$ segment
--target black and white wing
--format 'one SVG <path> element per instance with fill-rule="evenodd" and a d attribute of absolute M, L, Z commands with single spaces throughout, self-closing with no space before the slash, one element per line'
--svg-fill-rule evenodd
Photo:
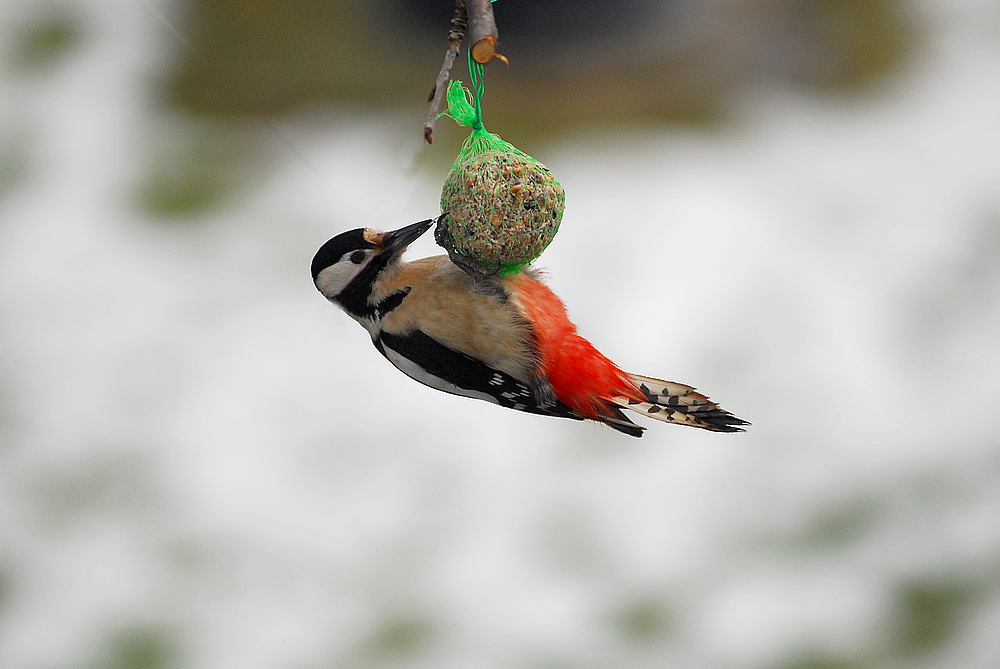
<path fill-rule="evenodd" d="M 537 414 L 583 420 L 580 416 L 554 396 L 540 401 L 530 384 L 489 366 L 481 361 L 446 346 L 418 329 L 403 335 L 396 335 L 382 331 L 373 343 L 392 364 L 412 378 L 430 387 L 453 394 L 489 401 L 508 408 Z"/>

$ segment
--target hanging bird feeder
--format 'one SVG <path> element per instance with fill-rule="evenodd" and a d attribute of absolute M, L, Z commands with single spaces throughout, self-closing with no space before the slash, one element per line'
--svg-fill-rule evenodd
<path fill-rule="evenodd" d="M 481 100 L 484 90 L 481 65 L 470 57 L 469 66 L 473 92 L 468 91 L 460 81 L 451 80 L 447 93 L 448 109 L 445 113 L 462 126 L 471 126 L 472 132 L 463 144 L 443 186 L 441 198 L 441 216 L 435 234 L 436 241 L 448 251 L 452 261 L 471 273 L 485 275 L 515 273 L 540 255 L 558 232 L 565 206 L 565 192 L 547 167 L 497 135 L 486 130 L 482 122 Z"/>

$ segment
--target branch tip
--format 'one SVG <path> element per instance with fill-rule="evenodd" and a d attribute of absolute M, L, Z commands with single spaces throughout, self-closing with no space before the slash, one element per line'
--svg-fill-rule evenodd
<path fill-rule="evenodd" d="M 477 42 L 472 46 L 471 53 L 473 60 L 480 64 L 487 64 L 495 55 L 495 48 L 496 40 L 492 35 L 488 35 Z"/>
<path fill-rule="evenodd" d="M 433 142 L 432 134 L 436 122 L 438 110 L 443 100 L 450 74 L 451 67 L 459 50 L 467 25 L 468 16 L 466 8 L 466 0 L 456 0 L 456 9 L 455 14 L 451 21 L 448 39 L 448 46 L 443 63 L 428 100 L 431 104 L 424 128 L 424 139 L 429 145 Z"/>

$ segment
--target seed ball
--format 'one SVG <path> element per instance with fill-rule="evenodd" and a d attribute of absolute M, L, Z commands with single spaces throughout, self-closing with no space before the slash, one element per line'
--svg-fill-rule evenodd
<path fill-rule="evenodd" d="M 464 267 L 475 268 L 485 274 L 528 263 L 542 253 L 558 231 L 565 206 L 565 192 L 544 165 L 520 155 L 501 151 L 486 151 L 454 165 L 443 187 L 441 199 L 442 216 L 436 234 L 439 243 L 447 249 L 453 260 Z"/>

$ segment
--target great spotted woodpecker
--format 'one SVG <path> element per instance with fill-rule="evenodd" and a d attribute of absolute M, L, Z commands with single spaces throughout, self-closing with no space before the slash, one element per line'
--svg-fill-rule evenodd
<path fill-rule="evenodd" d="M 433 218 L 385 233 L 369 229 L 354 229 L 332 238 L 318 250 L 310 267 L 315 285 L 324 296 L 344 310 L 368 331 L 376 348 L 395 366 L 417 381 L 446 392 L 490 401 L 512 409 L 550 416 L 600 421 L 625 434 L 641 438 L 644 428 L 630 421 L 621 409 L 627 409 L 658 420 L 720 432 L 739 432 L 747 422 L 729 413 L 690 386 L 624 372 L 575 331 L 561 300 L 529 269 L 507 276 L 479 277 L 468 274 L 443 255 L 407 263 L 400 260 L 404 249 L 433 225 Z"/>

